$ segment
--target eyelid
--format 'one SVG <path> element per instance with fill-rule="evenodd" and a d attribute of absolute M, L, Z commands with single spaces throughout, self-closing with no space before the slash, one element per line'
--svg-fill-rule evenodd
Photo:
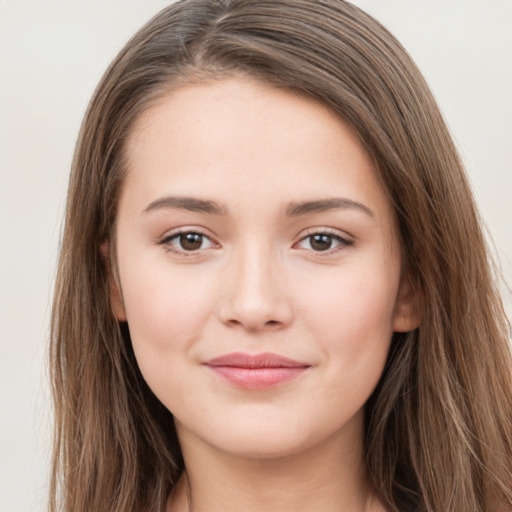
<path fill-rule="evenodd" d="M 321 257 L 326 256 L 330 256 L 348 247 L 353 246 L 355 242 L 353 238 L 347 235 L 342 234 L 340 231 L 329 228 L 310 228 L 304 233 L 302 233 L 298 241 L 294 243 L 293 247 L 295 247 L 302 242 L 315 235 L 326 235 L 336 240 L 339 244 L 337 247 L 328 249 L 324 251 L 316 251 L 312 249 L 302 249 Z"/>
<path fill-rule="evenodd" d="M 220 247 L 220 244 L 213 239 L 213 237 L 205 233 L 203 229 L 191 226 L 187 226 L 174 229 L 168 232 L 157 240 L 157 244 L 163 246 L 168 251 L 178 256 L 189 257 L 202 255 L 206 251 L 213 248 Z M 355 242 L 352 237 L 343 234 L 339 231 L 331 228 L 320 227 L 310 228 L 300 235 L 298 241 L 294 243 L 292 247 L 301 249 L 321 257 L 326 257 L 338 252 L 348 247 L 353 246 Z M 206 239 L 211 243 L 210 247 L 187 251 L 176 249 L 170 242 L 182 235 L 192 233 L 197 234 Z M 299 248 L 298 245 L 314 235 L 325 235 L 330 237 L 338 243 L 336 247 L 327 249 L 322 251 L 316 251 L 312 249 Z"/>
<path fill-rule="evenodd" d="M 213 237 L 205 233 L 203 229 L 191 226 L 186 227 L 181 227 L 170 231 L 158 239 L 157 244 L 163 246 L 168 251 L 178 256 L 188 257 L 201 255 L 207 250 L 216 247 L 221 247 L 213 238 Z M 182 235 L 192 233 L 197 234 L 206 239 L 213 245 L 211 247 L 188 251 L 184 250 L 180 250 L 173 247 L 170 242 Z"/>

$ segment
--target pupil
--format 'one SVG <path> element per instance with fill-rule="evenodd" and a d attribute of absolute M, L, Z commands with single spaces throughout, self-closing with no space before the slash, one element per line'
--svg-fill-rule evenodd
<path fill-rule="evenodd" d="M 311 247 L 314 249 L 318 251 L 323 251 L 327 250 L 331 247 L 332 243 L 332 237 L 328 235 L 324 235 L 320 234 L 318 235 L 314 235 L 312 238 L 311 243 Z"/>
<path fill-rule="evenodd" d="M 202 244 L 202 235 L 195 233 L 188 233 L 180 235 L 180 243 L 183 249 L 188 250 L 196 250 L 200 248 Z"/>

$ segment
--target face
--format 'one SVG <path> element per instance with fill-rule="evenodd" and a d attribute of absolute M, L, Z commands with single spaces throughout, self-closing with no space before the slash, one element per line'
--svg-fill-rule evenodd
<path fill-rule="evenodd" d="M 362 408 L 378 382 L 385 363 L 393 331 L 405 331 L 416 327 L 408 285 L 401 283 L 401 260 L 393 212 L 370 160 L 350 128 L 321 104 L 250 80 L 233 78 L 178 89 L 145 112 L 138 120 L 127 143 L 128 172 L 121 193 L 116 231 L 118 280 L 111 295 L 117 319 L 128 321 L 136 358 L 149 387 L 175 417 L 179 438 L 245 456 L 273 457 L 311 448 L 329 439 L 344 439 L 349 443 L 362 436 Z"/>

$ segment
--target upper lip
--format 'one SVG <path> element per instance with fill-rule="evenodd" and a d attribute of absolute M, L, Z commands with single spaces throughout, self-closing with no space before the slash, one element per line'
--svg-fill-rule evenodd
<path fill-rule="evenodd" d="M 226 354 L 206 361 L 202 364 L 213 367 L 234 367 L 251 369 L 264 368 L 304 368 L 312 366 L 304 362 L 295 360 L 273 353 L 262 353 L 254 355 L 238 352 Z"/>

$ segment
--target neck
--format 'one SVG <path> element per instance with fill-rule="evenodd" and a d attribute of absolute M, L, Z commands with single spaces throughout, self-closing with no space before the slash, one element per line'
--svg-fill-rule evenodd
<path fill-rule="evenodd" d="M 381 510 L 373 500 L 364 462 L 362 443 L 349 443 L 340 435 L 335 435 L 312 448 L 288 455 L 262 458 L 240 456 L 218 451 L 209 445 L 198 446 L 197 440 L 194 441 L 194 449 L 188 449 L 187 434 L 181 438 L 186 470 L 170 498 L 168 512 L 220 512 L 244 510 L 244 512 L 298 512 L 341 512 L 371 512 Z"/>

